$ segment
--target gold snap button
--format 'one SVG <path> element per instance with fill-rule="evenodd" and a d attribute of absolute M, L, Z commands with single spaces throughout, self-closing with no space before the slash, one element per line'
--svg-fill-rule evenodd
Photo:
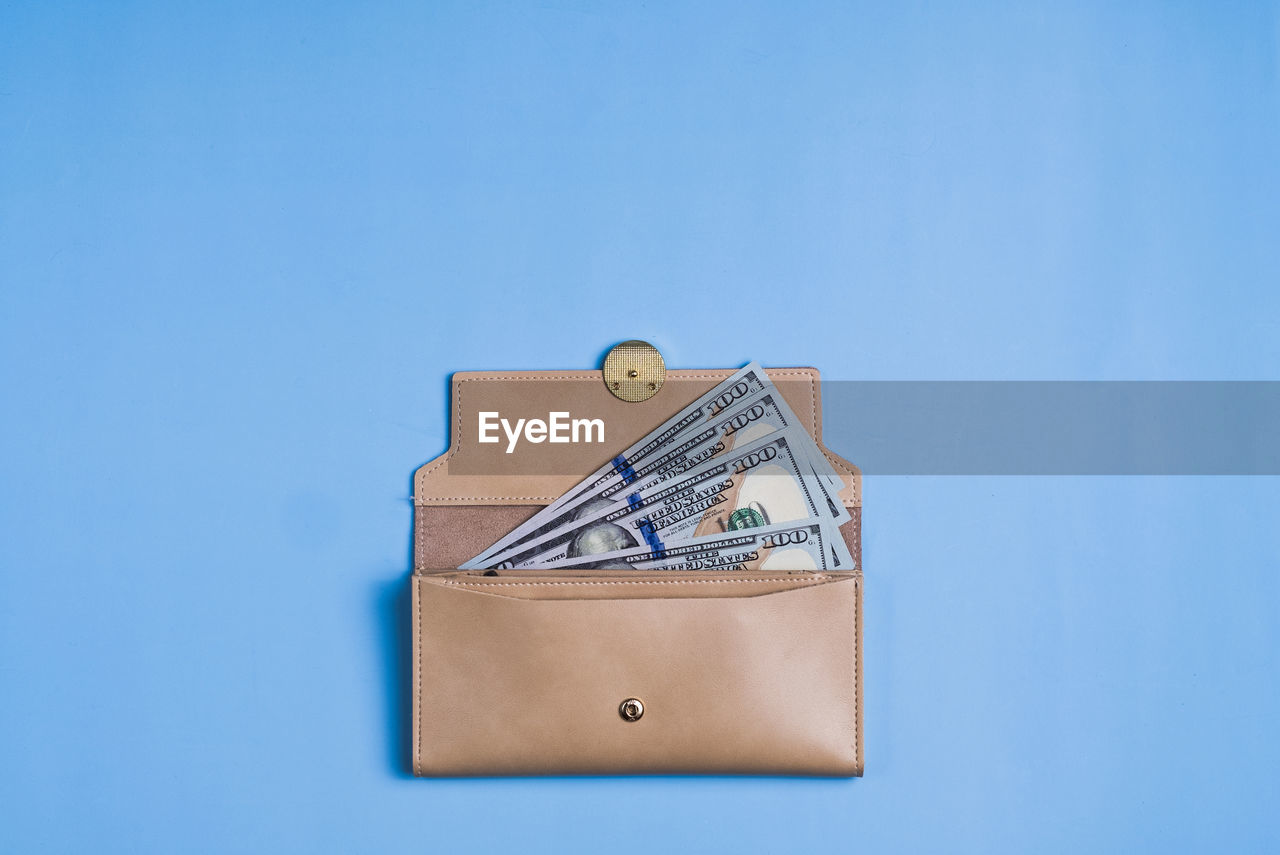
<path fill-rule="evenodd" d="M 665 379 L 665 363 L 660 353 L 649 343 L 637 340 L 630 340 L 617 345 L 606 355 L 602 369 L 603 376 L 606 386 L 615 397 L 628 402 L 642 402 L 654 396 L 661 387 Z"/>
<path fill-rule="evenodd" d="M 636 721 L 642 717 L 644 710 L 643 702 L 636 698 L 628 698 L 621 703 L 619 707 L 619 714 L 625 721 L 632 722 Z"/>

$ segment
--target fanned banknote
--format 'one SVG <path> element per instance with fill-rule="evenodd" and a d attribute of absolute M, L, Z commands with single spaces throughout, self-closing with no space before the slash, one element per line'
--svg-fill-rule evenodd
<path fill-rule="evenodd" d="M 621 501 L 634 501 L 635 488 L 659 479 L 667 480 L 687 473 L 746 444 L 772 433 L 789 430 L 790 453 L 817 482 L 825 503 L 840 522 L 849 517 L 835 497 L 845 485 L 811 437 L 799 426 L 796 417 L 760 366 L 753 361 L 726 379 L 609 462 L 495 544 L 461 566 L 464 570 L 508 565 L 503 558 L 526 551 L 526 545 L 545 540 L 548 535 Z"/>
<path fill-rule="evenodd" d="M 617 501 L 598 498 L 577 506 L 576 516 L 564 524 L 489 558 L 487 565 L 498 569 L 556 564 L 589 555 L 643 546 L 656 550 L 691 538 L 783 523 L 822 522 L 834 527 L 849 519 L 848 511 L 829 494 L 796 440 L 803 432 L 796 428 L 776 431 L 688 471 L 675 474 L 660 472 L 630 486 Z"/>
<path fill-rule="evenodd" d="M 696 538 L 659 549 L 646 546 L 571 559 L 556 563 L 559 569 L 690 570 L 723 571 L 815 571 L 850 570 L 854 561 L 836 527 L 823 523 L 802 523 L 767 526 Z"/>

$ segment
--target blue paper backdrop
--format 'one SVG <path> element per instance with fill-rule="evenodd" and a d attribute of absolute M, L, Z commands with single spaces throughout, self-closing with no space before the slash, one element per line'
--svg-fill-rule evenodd
<path fill-rule="evenodd" d="M 0 851 L 311 852 L 1260 851 L 1279 847 L 1280 486 L 1274 478 L 877 477 L 866 480 L 866 778 L 857 781 L 657 778 L 419 781 L 405 777 L 402 611 L 410 541 L 410 473 L 446 446 L 446 378 L 454 369 L 590 367 L 617 339 L 647 337 L 678 367 L 805 363 L 848 379 L 1276 379 L 1280 369 L 1280 10 L 1275 3 L 615 4 L 571 1 L 539 4 L 278 4 L 4 3 L 0 20 Z"/>

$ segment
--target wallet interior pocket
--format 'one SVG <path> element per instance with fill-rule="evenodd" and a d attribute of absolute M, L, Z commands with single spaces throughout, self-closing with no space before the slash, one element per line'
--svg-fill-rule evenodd
<path fill-rule="evenodd" d="M 860 774 L 860 574 L 667 572 L 637 576 L 629 572 L 506 571 L 495 576 L 455 571 L 414 576 L 414 770 L 419 775 L 474 775 L 660 773 Z"/>

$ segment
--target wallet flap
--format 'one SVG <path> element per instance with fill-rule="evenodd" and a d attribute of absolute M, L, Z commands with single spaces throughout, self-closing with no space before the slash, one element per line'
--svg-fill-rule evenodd
<path fill-rule="evenodd" d="M 670 370 L 660 391 L 644 402 L 623 402 L 609 393 L 599 371 L 456 372 L 452 380 L 451 443 L 447 452 L 416 470 L 414 496 L 416 505 L 544 505 L 554 500 L 608 460 L 611 454 L 634 443 L 676 412 L 731 375 L 732 370 Z M 765 370 L 800 421 L 822 448 L 819 374 L 814 368 L 771 368 Z M 507 432 L 523 420 L 549 421 L 552 413 L 562 413 L 565 441 L 552 441 L 547 437 L 530 439 Z M 822 447 L 825 454 L 847 484 L 838 496 L 848 508 L 860 506 L 861 480 L 858 468 Z M 484 436 L 491 441 L 480 442 L 482 413 L 485 419 Z M 575 436 L 574 421 L 583 423 Z"/>
<path fill-rule="evenodd" d="M 742 773 L 856 775 L 862 770 L 859 718 L 859 576 L 811 577 L 795 581 L 776 574 L 725 581 L 694 573 L 668 574 L 662 594 L 639 579 L 577 580 L 598 592 L 590 597 L 567 597 L 556 587 L 566 580 L 420 576 L 414 578 L 414 771 L 421 776 L 476 775 L 654 773 Z M 523 597 L 493 595 L 499 584 L 526 585 Z"/>

